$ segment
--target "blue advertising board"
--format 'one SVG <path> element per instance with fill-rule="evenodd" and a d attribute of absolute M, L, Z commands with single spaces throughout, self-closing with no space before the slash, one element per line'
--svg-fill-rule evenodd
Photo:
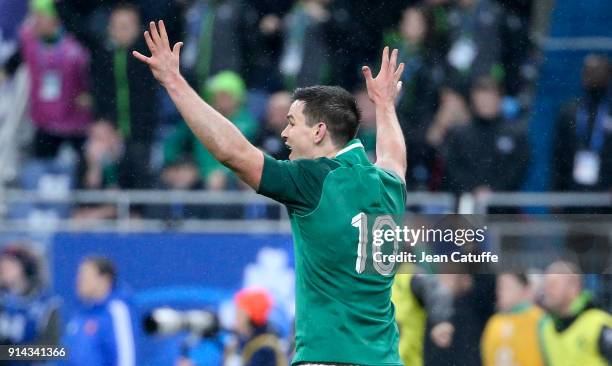
<path fill-rule="evenodd" d="M 293 260 L 292 240 L 290 234 L 209 234 L 153 233 L 123 234 L 115 233 L 58 233 L 52 240 L 50 254 L 53 292 L 64 299 L 63 317 L 66 322 L 78 308 L 79 304 L 75 291 L 76 275 L 79 263 L 88 256 L 97 255 L 111 259 L 117 265 L 119 286 L 123 292 L 130 294 L 136 335 L 137 364 L 154 366 L 174 364 L 183 335 L 163 338 L 142 334 L 142 317 L 154 308 L 161 306 L 169 306 L 180 309 L 193 309 L 204 308 L 218 312 L 220 303 L 231 301 L 233 294 L 243 286 L 254 281 L 245 281 L 245 277 L 271 279 L 266 282 L 281 281 L 281 293 L 293 284 L 293 278 L 286 274 L 292 274 Z M 262 257 L 262 253 L 272 253 L 273 261 Z M 286 262 L 277 260 L 279 252 Z"/>

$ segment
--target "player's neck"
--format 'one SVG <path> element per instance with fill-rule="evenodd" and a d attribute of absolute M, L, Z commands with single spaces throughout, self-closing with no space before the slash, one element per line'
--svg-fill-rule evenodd
<path fill-rule="evenodd" d="M 342 149 L 342 147 L 338 147 L 334 145 L 331 141 L 326 141 L 325 143 L 319 146 L 316 150 L 313 158 L 325 157 L 330 158 L 330 159 L 335 157 L 338 152 Z"/>

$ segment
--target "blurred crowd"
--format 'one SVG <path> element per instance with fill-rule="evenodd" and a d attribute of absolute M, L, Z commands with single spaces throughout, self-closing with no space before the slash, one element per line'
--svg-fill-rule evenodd
<path fill-rule="evenodd" d="M 88 366 L 134 366 L 139 358 L 146 358 L 138 348 L 142 343 L 139 337 L 156 336 L 158 348 L 164 339 L 174 348 L 172 362 L 154 363 L 181 366 L 284 366 L 293 357 L 293 335 L 280 329 L 291 329 L 292 319 L 273 318 L 274 308 L 280 302 L 267 287 L 246 286 L 232 296 L 229 322 L 208 309 L 177 310 L 167 306 L 152 310 L 146 319 L 137 319 L 134 295 L 111 259 L 100 256 L 89 256 L 80 261 L 73 286 L 78 305 L 67 312 L 63 300 L 49 291 L 48 275 L 43 257 L 29 245 L 13 243 L 4 247 L 0 253 L 0 343 L 4 345 L 38 344 L 63 346 L 68 350 L 67 360 L 57 365 Z M 426 274 L 409 263 L 398 270 L 391 292 L 400 333 L 399 346 L 400 356 L 406 366 L 422 366 L 426 365 L 483 366 L 521 365 L 538 366 L 609 365 L 612 361 L 612 318 L 598 290 L 588 286 L 588 276 L 580 274 L 578 267 L 570 262 L 557 261 L 531 274 L 503 272 L 498 274 Z M 26 365 L 40 364 L 21 361 L 13 364 Z M 172 336 L 178 336 L 182 342 L 171 341 Z M 145 326 L 148 336 L 137 329 Z"/>
<path fill-rule="evenodd" d="M 359 68 L 365 64 L 376 65 L 383 45 L 399 49 L 401 62 L 405 62 L 403 89 L 397 107 L 408 153 L 407 189 L 413 190 L 485 193 L 519 190 L 525 181 L 531 153 L 527 130 L 539 54 L 533 36 L 542 31 L 540 8 L 528 0 L 390 0 L 382 2 L 337 0 L 169 0 L 84 2 L 76 0 L 7 0 L 2 2 L 1 80 L 9 78 L 21 64 L 30 71 L 30 115 L 35 131 L 28 153 L 37 162 L 58 160 L 67 145 L 75 148 L 68 188 L 119 189 L 241 190 L 245 187 L 198 142 L 145 66 L 131 56 L 132 49 L 146 53 L 142 33 L 149 20 L 165 19 L 171 40 L 185 42 L 181 57 L 182 73 L 205 100 L 237 126 L 250 141 L 277 159 L 286 159 L 289 154 L 281 136 L 293 88 L 317 84 L 339 84 L 354 93 L 364 117 L 358 136 L 375 159 L 375 111 L 365 92 Z M 609 62 L 604 56 L 590 55 L 584 62 L 583 76 L 584 98 L 570 102 L 559 116 L 551 190 L 602 191 L 612 185 L 612 160 L 609 127 Z M 140 210 L 139 215 L 157 218 L 185 218 L 219 216 L 260 217 L 268 214 L 246 209 L 240 213 L 217 210 L 154 207 Z M 76 217 L 107 218 L 117 215 L 112 207 L 81 207 L 72 213 Z M 50 163 L 27 171 L 24 186 L 52 167 Z"/>
<path fill-rule="evenodd" d="M 134 365 L 135 352 L 134 347 L 133 324 L 126 299 L 117 283 L 117 276 L 115 265 L 107 258 L 93 256 L 85 259 L 80 263 L 74 288 L 80 301 L 79 311 L 70 315 L 62 312 L 63 300 L 50 292 L 48 283 L 49 275 L 42 256 L 31 247 L 20 243 L 13 243 L 5 246 L 0 254 L 0 345 L 33 345 L 62 346 L 71 350 L 64 353 L 70 355 L 66 365 Z M 4 360 L 1 365 L 37 365 L 41 362 Z"/>
<path fill-rule="evenodd" d="M 294 88 L 318 84 L 338 84 L 354 94 L 363 116 L 359 136 L 371 157 L 375 159 L 376 112 L 366 93 L 360 72 L 362 64 L 376 66 L 384 44 L 398 49 L 406 66 L 397 111 L 407 145 L 409 167 L 406 178 L 409 191 L 487 192 L 520 190 L 525 181 L 531 152 L 527 131 L 539 56 L 534 37 L 543 32 L 542 16 L 532 0 L 401 0 L 372 1 L 330 0 L 179 0 L 86 1 L 72 0 L 1 0 L 0 5 L 0 85 L 7 85 L 21 66 L 30 73 L 29 117 L 34 129 L 16 185 L 23 188 L 66 189 L 144 189 L 238 191 L 246 188 L 197 141 L 145 65 L 130 56 L 133 49 L 147 54 L 142 32 L 149 21 L 164 19 L 172 42 L 183 41 L 181 72 L 206 101 L 235 124 L 250 141 L 276 159 L 287 159 L 289 153 L 281 137 Z M 399 327 L 408 330 L 402 337 L 402 354 L 422 356 L 406 363 L 486 365 L 513 364 L 517 357 L 531 357 L 522 364 L 539 365 L 546 349 L 533 349 L 537 324 L 548 311 L 542 341 L 554 352 L 553 365 L 565 365 L 584 350 L 575 350 L 580 333 L 561 341 L 555 334 L 569 328 L 593 330 L 586 341 L 593 358 L 581 365 L 610 361 L 612 325 L 583 287 L 580 276 L 570 264 L 555 264 L 543 278 L 512 274 L 498 276 L 442 275 L 429 279 L 412 274 L 396 282 Z M 75 291 L 82 302 L 81 312 L 70 315 L 67 328 L 59 319 L 60 302 L 45 287 L 45 269 L 33 253 L 21 246 L 7 246 L 0 254 L 0 344 L 68 344 L 75 353 L 75 365 L 111 364 L 121 357 L 133 364 L 133 337 L 126 302 L 116 287 L 116 270 L 109 260 L 92 256 L 81 264 Z M 612 131 L 610 104 L 610 66 L 607 57 L 593 53 L 585 58 L 581 74 L 583 94 L 565 104 L 558 116 L 549 116 L 555 127 L 550 191 L 604 191 L 612 187 Z M 280 360 L 278 340 L 266 323 L 271 301 L 265 293 L 249 291 L 237 295 L 240 341 L 233 346 L 240 359 L 250 341 L 257 339 L 266 346 L 261 354 L 251 353 L 252 365 L 276 364 Z M 249 207 L 167 205 L 135 208 L 139 216 L 166 219 L 207 218 L 257 218 L 279 216 L 279 212 Z M 88 205 L 64 212 L 76 218 L 112 218 L 118 215 L 114 206 Z M 199 364 L 194 354 L 186 354 L 176 364 Z M 100 341 L 120 332 L 122 344 Z M 44 178 L 60 173 L 66 177 L 62 180 Z M 420 335 L 411 341 L 405 334 Z"/>

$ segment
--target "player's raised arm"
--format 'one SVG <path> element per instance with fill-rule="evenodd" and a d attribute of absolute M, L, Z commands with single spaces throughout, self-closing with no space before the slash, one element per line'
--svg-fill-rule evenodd
<path fill-rule="evenodd" d="M 365 79 L 369 97 L 375 105 L 377 130 L 376 145 L 377 166 L 392 171 L 404 181 L 407 166 L 406 147 L 395 109 L 395 101 L 401 88 L 400 78 L 404 68 L 404 64 L 397 65 L 398 52 L 395 48 L 389 57 L 389 47 L 385 47 L 382 56 L 381 68 L 377 76 L 373 79 L 371 70 L 366 65 L 362 69 Z"/>
<path fill-rule="evenodd" d="M 150 58 L 135 51 L 132 55 L 149 66 L 155 78 L 164 86 L 180 113 L 196 136 L 213 156 L 219 161 L 230 168 L 244 181 L 256 190 L 259 185 L 263 168 L 264 154 L 249 142 L 241 133 L 236 126 L 205 102 L 199 96 L 180 74 L 179 65 L 179 55 L 183 42 L 178 42 L 171 48 L 163 20 L 158 22 L 159 28 L 154 22 L 150 22 L 150 29 L 143 34 L 151 54 Z"/>

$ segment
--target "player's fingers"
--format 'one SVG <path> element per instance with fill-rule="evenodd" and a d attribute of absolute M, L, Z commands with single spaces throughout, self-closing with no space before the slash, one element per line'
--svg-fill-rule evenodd
<path fill-rule="evenodd" d="M 144 37 L 148 47 L 151 52 L 152 53 L 154 53 L 156 51 L 156 47 L 153 41 L 149 32 L 150 31 L 145 31 L 144 33 Z"/>
<path fill-rule="evenodd" d="M 147 64 L 151 63 L 150 62 L 150 57 L 145 56 L 142 54 L 136 51 L 133 51 L 132 54 L 135 58 Z"/>
<path fill-rule="evenodd" d="M 162 42 L 164 46 L 170 47 L 168 35 L 163 20 L 160 20 L 159 23 L 159 28 L 161 39 Z"/>
<path fill-rule="evenodd" d="M 172 53 L 176 56 L 178 57 L 180 55 L 180 51 L 183 45 L 183 42 L 177 42 L 173 47 Z"/>
<path fill-rule="evenodd" d="M 398 50 L 397 49 L 393 49 L 390 59 L 389 68 L 390 71 L 393 72 L 396 70 L 398 54 Z"/>
<path fill-rule="evenodd" d="M 387 46 L 385 46 L 383 50 L 382 58 L 381 63 L 381 67 L 380 72 L 384 72 L 388 69 L 389 61 L 389 47 Z"/>
<path fill-rule="evenodd" d="M 405 63 L 400 63 L 399 67 L 397 69 L 394 73 L 394 77 L 395 81 L 398 81 L 401 77 L 403 73 L 405 65 L 403 64 Z"/>
<path fill-rule="evenodd" d="M 371 70 L 370 69 L 368 66 L 363 66 L 362 68 L 362 72 L 367 83 L 368 82 L 373 79 Z"/>
<path fill-rule="evenodd" d="M 156 46 L 162 46 L 162 42 L 157 29 L 155 22 L 151 21 L 149 25 L 150 34 L 153 41 Z"/>
<path fill-rule="evenodd" d="M 398 81 L 396 85 L 396 89 L 398 94 L 401 92 L 402 86 L 403 85 L 402 81 Z"/>

